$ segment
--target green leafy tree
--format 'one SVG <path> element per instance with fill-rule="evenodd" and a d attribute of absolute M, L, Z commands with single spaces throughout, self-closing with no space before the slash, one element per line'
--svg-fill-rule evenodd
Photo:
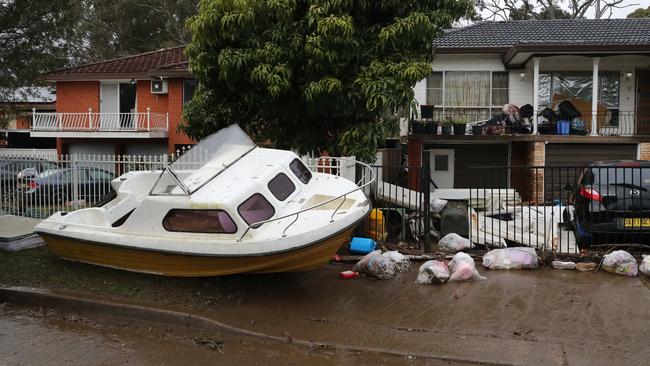
<path fill-rule="evenodd" d="M 32 87 L 43 83 L 42 75 L 50 70 L 66 66 L 70 64 L 80 57 L 76 47 L 75 28 L 79 18 L 78 2 L 74 0 L 14 0 L 10 1 L 0 1 L 0 101 L 15 97 L 15 89 L 23 86 L 22 92 L 26 94 L 35 93 Z"/>
<path fill-rule="evenodd" d="M 650 18 L 650 6 L 647 8 L 640 8 L 627 15 L 627 18 Z"/>
<path fill-rule="evenodd" d="M 181 127 L 189 136 L 199 139 L 232 123 L 237 123 L 258 140 L 272 140 L 279 148 L 292 148 L 302 152 L 326 150 L 332 154 L 355 155 L 366 160 L 371 160 L 378 145 L 396 126 L 394 112 L 414 103 L 413 86 L 431 72 L 432 40 L 460 18 L 473 16 L 472 0 L 309 0 L 201 0 L 198 15 L 188 21 L 194 38 L 187 48 L 193 72 L 200 82 L 197 92 L 185 110 L 185 124 Z"/>

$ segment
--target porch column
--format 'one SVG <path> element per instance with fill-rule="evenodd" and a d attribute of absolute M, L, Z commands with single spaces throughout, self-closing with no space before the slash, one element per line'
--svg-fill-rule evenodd
<path fill-rule="evenodd" d="M 592 105 L 591 128 L 591 135 L 595 137 L 598 133 L 598 128 L 597 124 L 598 120 L 597 112 L 598 96 L 598 90 L 599 82 L 598 84 L 599 61 L 600 57 L 593 57 L 593 64 L 592 97 Z"/>
<path fill-rule="evenodd" d="M 538 118 L 537 118 L 539 110 L 539 72 L 540 58 L 536 56 L 533 60 L 533 130 L 532 134 L 537 136 L 538 132 Z"/>

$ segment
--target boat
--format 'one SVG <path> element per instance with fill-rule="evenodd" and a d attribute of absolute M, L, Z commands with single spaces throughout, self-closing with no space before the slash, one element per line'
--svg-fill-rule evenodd
<path fill-rule="evenodd" d="M 236 125 L 231 125 L 202 140 L 162 170 L 129 172 L 111 181 L 114 198 L 100 206 L 81 209 L 70 212 L 58 212 L 36 225 L 35 230 L 44 240 L 51 251 L 63 259 L 131 271 L 162 275 L 191 277 L 228 275 L 239 273 L 262 273 L 304 271 L 320 267 L 327 263 L 343 244 L 347 244 L 355 228 L 370 213 L 371 205 L 363 190 L 374 181 L 374 173 L 368 165 L 360 162 L 364 171 L 358 184 L 341 176 L 310 170 L 294 152 L 259 147 Z"/>

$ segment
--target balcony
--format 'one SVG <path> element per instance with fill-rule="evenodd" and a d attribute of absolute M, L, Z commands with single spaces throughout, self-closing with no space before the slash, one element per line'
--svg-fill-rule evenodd
<path fill-rule="evenodd" d="M 536 121 L 532 117 L 522 118 L 518 115 L 511 115 L 489 111 L 472 111 L 452 112 L 435 110 L 428 113 L 421 113 L 425 118 L 409 121 L 409 134 L 423 139 L 483 139 L 504 140 L 575 139 L 592 139 L 596 137 L 612 139 L 628 138 L 637 136 L 650 135 L 650 116 L 641 115 L 630 111 L 609 110 L 598 114 L 589 114 L 583 113 L 578 116 L 567 117 L 560 115 L 545 116 L 542 112 Z"/>
<path fill-rule="evenodd" d="M 132 113 L 103 113 L 93 112 L 90 108 L 88 112 L 78 113 L 37 113 L 34 109 L 30 131 L 30 136 L 35 137 L 93 138 L 164 138 L 168 136 L 169 122 L 168 114 L 152 113 L 148 108 L 146 112 Z"/>

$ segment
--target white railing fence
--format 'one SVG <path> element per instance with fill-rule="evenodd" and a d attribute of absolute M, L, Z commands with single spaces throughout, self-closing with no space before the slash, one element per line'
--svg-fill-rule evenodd
<path fill-rule="evenodd" d="M 96 205 L 104 200 L 111 191 L 110 181 L 129 171 L 152 171 L 161 170 L 185 152 L 188 148 L 182 148 L 172 155 L 92 155 L 80 154 L 62 155 L 45 161 L 42 156 L 28 149 L 21 156 L 17 151 L 11 157 L 0 157 L 0 215 L 5 214 L 37 218 L 45 218 L 58 211 L 70 211 Z M 343 176 L 354 181 L 356 173 L 356 165 L 353 158 L 340 158 L 324 157 L 303 159 L 305 163 L 312 171 Z"/>
<path fill-rule="evenodd" d="M 46 113 L 38 113 L 33 109 L 33 118 L 32 129 L 42 131 L 162 131 L 168 131 L 168 113 L 152 113 L 148 107 L 147 112 L 129 113 L 101 113 L 93 112 L 90 108 L 88 112 L 72 113 L 60 113 L 56 112 Z"/>

